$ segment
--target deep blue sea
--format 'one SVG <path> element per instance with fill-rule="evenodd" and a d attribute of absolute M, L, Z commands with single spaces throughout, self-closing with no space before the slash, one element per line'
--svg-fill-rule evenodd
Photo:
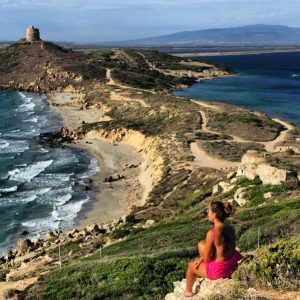
<path fill-rule="evenodd" d="M 14 92 L 0 91 L 0 229 L 0 253 L 9 248 L 14 246 L 19 237 L 20 233 L 26 230 L 30 232 L 29 237 L 40 236 L 49 230 L 56 229 L 60 224 L 62 228 L 71 228 L 84 203 L 88 201 L 89 195 L 85 188 L 89 177 L 98 171 L 97 161 L 82 151 L 67 147 L 52 147 L 41 144 L 39 140 L 40 133 L 56 130 L 62 126 L 62 121 L 58 113 L 48 107 L 46 97 L 41 95 Z"/>
<path fill-rule="evenodd" d="M 206 100 L 219 101 L 238 105 L 266 113 L 272 117 L 278 117 L 300 126 L 300 52 L 293 53 L 280 53 L 249 55 L 217 56 L 198 57 L 198 59 L 214 62 L 221 63 L 229 67 L 238 74 L 237 76 L 218 78 L 213 80 L 207 80 L 193 86 L 185 90 L 175 91 L 174 95 Z"/>

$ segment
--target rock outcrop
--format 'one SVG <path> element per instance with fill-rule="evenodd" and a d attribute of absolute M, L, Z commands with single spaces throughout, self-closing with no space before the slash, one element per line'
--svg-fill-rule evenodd
<path fill-rule="evenodd" d="M 292 172 L 282 169 L 276 168 L 265 162 L 263 155 L 255 151 L 248 151 L 242 158 L 242 165 L 237 172 L 237 176 L 244 176 L 249 179 L 252 180 L 259 177 L 263 184 L 278 185 L 284 182 L 292 180 L 298 181 L 296 172 Z"/>
<path fill-rule="evenodd" d="M 213 280 L 198 278 L 194 285 L 193 290 L 195 294 L 192 299 L 195 300 L 219 299 L 222 299 L 226 297 L 229 299 L 233 292 L 237 287 L 237 282 L 231 279 L 223 279 Z M 182 300 L 186 282 L 185 279 L 180 282 L 174 282 L 175 287 L 173 292 L 166 295 L 164 300 Z"/>

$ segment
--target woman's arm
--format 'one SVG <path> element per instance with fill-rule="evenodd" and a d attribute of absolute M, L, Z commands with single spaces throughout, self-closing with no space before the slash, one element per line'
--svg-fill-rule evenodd
<path fill-rule="evenodd" d="M 213 230 L 209 230 L 207 233 L 205 243 L 205 247 L 204 256 L 203 258 L 204 262 L 209 262 L 211 259 L 214 249 L 214 234 Z"/>

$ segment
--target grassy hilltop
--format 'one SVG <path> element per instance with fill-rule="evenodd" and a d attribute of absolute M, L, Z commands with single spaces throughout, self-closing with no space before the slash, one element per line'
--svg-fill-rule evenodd
<path fill-rule="evenodd" d="M 116 49 L 83 53 L 62 48 L 50 43 L 42 42 L 28 43 L 22 41 L 0 50 L 0 88 L 45 93 L 69 91 L 83 95 L 80 102 L 73 103 L 82 110 L 102 110 L 106 120 L 83 124 L 71 133 L 71 138 L 80 139 L 92 132 L 98 132 L 107 137 L 123 133 L 118 138 L 122 141 L 123 136 L 137 131 L 150 143 L 141 150 L 146 155 L 155 154 L 151 159 L 160 156 L 162 162 L 157 166 L 163 175 L 155 184 L 143 206 L 132 206 L 132 213 L 123 220 L 114 220 L 109 230 L 83 237 L 77 232 L 65 234 L 62 241 L 54 235 L 17 262 L 7 261 L 0 264 L 0 277 L 4 281 L 8 274 L 12 283 L 39 277 L 38 281 L 19 294 L 25 299 L 163 299 L 164 295 L 173 289 L 173 282 L 183 279 L 188 260 L 197 256 L 197 242 L 204 237 L 210 225 L 200 214 L 212 200 L 227 198 L 232 199 L 237 191 L 242 187 L 247 204 L 241 207 L 234 202 L 236 213 L 229 221 L 235 227 L 238 240 L 237 244 L 242 251 L 255 253 L 255 260 L 244 264 L 235 275 L 241 287 L 236 293 L 239 298 L 250 286 L 260 290 L 283 291 L 292 291 L 299 287 L 298 269 L 300 257 L 299 223 L 300 201 L 298 181 L 288 181 L 275 185 L 265 184 L 257 177 L 252 180 L 227 174 L 234 168 L 202 167 L 201 162 L 195 163 L 191 145 L 196 143 L 210 157 L 224 161 L 230 166 L 239 161 L 248 150 L 257 150 L 265 155 L 269 164 L 299 174 L 300 168 L 300 154 L 290 148 L 285 151 L 277 151 L 272 141 L 280 138 L 279 145 L 283 147 L 296 147 L 295 138 L 299 133 L 299 128 L 287 129 L 283 125 L 263 114 L 230 105 L 214 103 L 196 103 L 186 99 L 172 96 L 170 92 L 175 88 L 188 86 L 196 82 L 218 76 L 232 75 L 231 71 L 222 66 L 209 64 L 205 62 L 179 58 L 153 51 L 141 49 Z M 221 181 L 228 182 L 234 178 L 231 190 L 214 192 L 214 186 Z M 62 268 L 58 268 L 58 242 L 62 244 L 61 252 L 63 264 Z M 260 248 L 256 253 L 259 233 Z M 262 294 L 263 299 L 275 299 Z M 265 198 L 265 193 L 271 193 L 271 197 Z"/>

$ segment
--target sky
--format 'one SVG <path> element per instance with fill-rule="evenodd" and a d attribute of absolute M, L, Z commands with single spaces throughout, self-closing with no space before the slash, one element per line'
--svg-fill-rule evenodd
<path fill-rule="evenodd" d="M 42 39 L 54 41 L 91 42 L 102 42 L 128 40 L 163 35 L 177 32 L 222 27 L 233 27 L 254 24 L 264 24 L 285 25 L 295 27 L 300 27 L 300 0 L 104 0 L 0 0 L 0 41 L 9 40 L 17 40 L 25 36 L 26 27 L 32 25 L 40 29 Z"/>

